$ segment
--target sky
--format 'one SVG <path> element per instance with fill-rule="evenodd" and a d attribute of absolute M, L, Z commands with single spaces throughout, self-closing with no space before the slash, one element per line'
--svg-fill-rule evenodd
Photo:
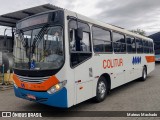
<path fill-rule="evenodd" d="M 149 35 L 160 31 L 160 9 L 159 4 L 160 6 L 160 0 L 110 0 L 0 0 L 1 1 L 0 6 L 0 15 L 7 13 L 16 11 L 36 6 L 49 3 L 63 8 L 71 10 L 91 18 L 104 22 L 118 26 L 124 28 L 128 30 L 139 29 L 146 31 L 147 35 Z M 0 27 L 0 33 L 3 33 L 4 27 Z"/>

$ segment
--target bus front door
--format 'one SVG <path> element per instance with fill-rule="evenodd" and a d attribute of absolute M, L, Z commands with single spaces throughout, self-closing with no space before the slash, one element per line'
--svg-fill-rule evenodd
<path fill-rule="evenodd" d="M 92 68 L 90 62 L 90 60 L 87 61 L 82 64 L 78 66 L 74 69 L 75 79 L 76 87 L 75 85 L 76 96 L 75 94 L 76 98 L 76 104 L 88 99 L 92 97 L 93 96 L 92 87 L 93 79 L 92 75 L 93 77 Z"/>

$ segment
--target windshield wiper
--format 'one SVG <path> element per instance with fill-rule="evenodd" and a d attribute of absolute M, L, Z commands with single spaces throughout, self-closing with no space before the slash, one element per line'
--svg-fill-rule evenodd
<path fill-rule="evenodd" d="M 36 45 L 37 47 L 39 43 L 42 39 L 44 35 L 44 34 L 48 28 L 48 23 L 46 26 L 45 24 L 39 32 L 38 35 L 37 34 L 33 40 L 32 47 L 32 53 L 33 55 Z"/>
<path fill-rule="evenodd" d="M 22 44 L 25 49 L 26 53 L 26 56 L 29 56 L 27 52 L 29 47 L 28 44 L 28 38 L 24 38 L 24 33 L 22 29 L 17 32 L 19 37 L 20 37 L 20 40 Z"/>

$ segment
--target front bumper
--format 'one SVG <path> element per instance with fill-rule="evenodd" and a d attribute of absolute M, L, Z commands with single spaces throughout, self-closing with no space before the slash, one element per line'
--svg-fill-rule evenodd
<path fill-rule="evenodd" d="M 21 88 L 17 88 L 14 86 L 15 97 L 16 96 L 20 98 L 36 102 L 44 104 L 51 106 L 64 108 L 68 108 L 67 95 L 67 89 L 65 87 L 59 91 L 53 94 L 50 94 L 46 92 L 39 92 L 26 90 Z M 31 99 L 27 97 L 28 93 L 30 95 L 32 95 L 36 97 L 36 100 Z"/>

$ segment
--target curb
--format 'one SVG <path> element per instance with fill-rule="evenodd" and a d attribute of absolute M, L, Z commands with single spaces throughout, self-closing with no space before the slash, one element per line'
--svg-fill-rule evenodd
<path fill-rule="evenodd" d="M 6 90 L 13 89 L 13 85 L 0 85 L 0 91 L 5 91 Z"/>

